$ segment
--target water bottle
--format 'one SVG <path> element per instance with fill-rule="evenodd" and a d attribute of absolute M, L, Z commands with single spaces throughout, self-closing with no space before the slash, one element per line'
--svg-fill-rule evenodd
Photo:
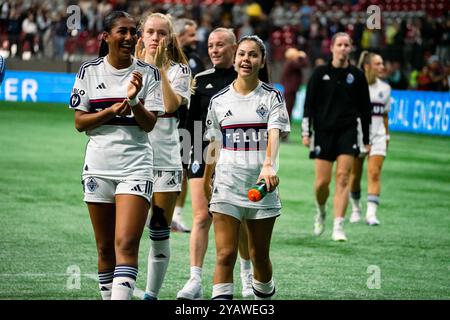
<path fill-rule="evenodd" d="M 262 180 L 250 188 L 247 195 L 249 200 L 253 202 L 255 202 L 259 201 L 268 193 L 267 190 L 267 189 L 264 178 Z"/>

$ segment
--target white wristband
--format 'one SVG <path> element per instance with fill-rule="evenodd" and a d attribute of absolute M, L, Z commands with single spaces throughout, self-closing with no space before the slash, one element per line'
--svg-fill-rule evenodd
<path fill-rule="evenodd" d="M 386 140 L 389 141 L 390 140 L 390 136 L 388 133 L 386 136 Z"/>
<path fill-rule="evenodd" d="M 139 102 L 139 100 L 137 96 L 134 97 L 136 98 L 130 99 L 127 97 L 127 101 L 130 106 L 132 107 L 136 106 Z"/>

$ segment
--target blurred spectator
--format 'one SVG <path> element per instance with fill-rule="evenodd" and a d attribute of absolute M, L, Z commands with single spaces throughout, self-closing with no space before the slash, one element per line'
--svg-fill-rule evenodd
<path fill-rule="evenodd" d="M 183 18 L 181 19 L 177 19 L 174 23 L 174 30 L 178 37 L 181 46 L 187 58 L 190 69 L 191 67 L 192 75 L 194 76 L 198 73 L 203 71 L 205 68 L 202 61 L 200 57 L 196 51 L 197 39 L 197 25 L 194 20 Z"/>
<path fill-rule="evenodd" d="M 290 118 L 294 107 L 296 98 L 297 92 L 299 88 L 302 83 L 302 75 L 303 69 L 307 64 L 307 57 L 306 53 L 295 48 L 288 48 L 285 52 L 285 60 L 283 68 L 281 75 L 281 83 L 284 88 L 284 96 L 288 113 Z"/>
<path fill-rule="evenodd" d="M 74 60 L 82 61 L 95 50 L 97 37 L 103 29 L 103 17 L 112 10 L 126 10 L 138 20 L 142 13 L 148 10 L 155 12 L 170 13 L 176 18 L 192 18 L 199 27 L 197 34 L 198 40 L 197 46 L 200 57 L 207 57 L 207 36 L 212 28 L 223 26 L 233 28 L 238 37 L 250 34 L 256 34 L 264 40 L 267 46 L 269 60 L 273 67 L 273 80 L 279 81 L 284 60 L 284 53 L 287 48 L 296 47 L 306 52 L 310 62 L 314 62 L 317 58 L 330 59 L 330 39 L 336 32 L 344 31 L 351 35 L 355 50 L 350 58 L 354 60 L 364 48 L 380 53 L 387 61 L 401 61 L 401 69 L 392 71 L 389 77 L 404 89 L 403 77 L 409 80 L 410 88 L 415 88 L 425 65 L 428 74 L 431 70 L 426 60 L 431 56 L 437 56 L 441 70 L 446 70 L 450 63 L 450 2 L 443 0 L 422 0 L 418 1 L 396 0 L 385 1 L 373 0 L 304 0 L 300 1 L 286 0 L 269 1 L 257 0 L 77 0 L 0 0 L 0 32 L 1 54 L 13 57 L 22 57 L 23 50 L 36 53 L 29 58 L 51 57 L 61 59 L 69 53 Z M 367 15 L 366 10 L 369 4 L 382 5 L 382 17 L 381 30 L 370 30 L 366 28 Z M 67 17 L 66 10 L 69 5 L 78 5 L 81 9 L 81 28 L 69 35 L 65 24 Z M 34 21 L 28 20 L 31 13 L 34 17 Z M 22 30 L 22 26 L 26 27 L 27 32 Z M 432 84 L 433 89 L 440 87 Z"/>
<path fill-rule="evenodd" d="M 400 62 L 396 61 L 392 61 L 394 62 L 386 62 L 387 81 L 394 90 L 406 90 L 408 87 L 408 81 L 406 77 L 403 73 L 400 67 Z"/>
<path fill-rule="evenodd" d="M 29 12 L 26 18 L 23 20 L 22 25 L 22 31 L 24 35 L 24 38 L 22 48 L 22 55 L 23 59 L 29 59 L 29 55 L 27 53 L 35 54 L 35 39 L 38 32 L 38 28 L 36 23 L 35 18 L 33 13 Z"/>

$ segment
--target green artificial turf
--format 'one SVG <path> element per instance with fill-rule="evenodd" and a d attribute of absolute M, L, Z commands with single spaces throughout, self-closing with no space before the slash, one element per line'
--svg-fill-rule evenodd
<path fill-rule="evenodd" d="M 381 204 L 378 211 L 381 225 L 377 227 L 346 223 L 345 228 L 349 241 L 345 243 L 336 243 L 331 240 L 331 200 L 328 205 L 329 216 L 324 234 L 318 238 L 311 235 L 315 211 L 312 185 L 314 177 L 313 162 L 307 159 L 307 149 L 300 144 L 298 124 L 294 124 L 290 142 L 282 145 L 280 159 L 280 189 L 283 206 L 282 215 L 277 221 L 272 239 L 271 256 L 277 290 L 276 299 L 450 299 L 450 139 L 445 137 L 392 133 L 388 156 L 383 167 Z M 86 207 L 82 200 L 81 169 L 87 137 L 74 129 L 73 111 L 60 104 L 17 103 L 0 102 L 0 299 L 99 299 L 98 285 L 92 278 L 96 273 L 97 258 L 93 233 Z M 171 233 L 172 256 L 166 278 L 159 299 L 174 299 L 178 290 L 182 288 L 189 275 L 188 234 Z M 205 261 L 203 282 L 205 298 L 210 298 L 215 255 L 212 228 L 209 247 Z M 144 232 L 141 244 L 137 287 L 143 291 L 145 284 L 147 255 L 149 244 L 148 233 Z M 240 299 L 239 261 L 235 270 L 235 297 Z M 189 226 L 192 222 L 190 201 L 188 197 L 183 217 Z M 364 174 L 362 200 L 365 208 L 366 182 Z M 80 271 L 80 277 L 70 277 L 71 270 Z"/>

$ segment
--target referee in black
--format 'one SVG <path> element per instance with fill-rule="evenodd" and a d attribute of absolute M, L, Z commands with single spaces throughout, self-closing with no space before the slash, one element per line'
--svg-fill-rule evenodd
<path fill-rule="evenodd" d="M 337 162 L 336 173 L 335 190 L 333 202 L 334 216 L 334 223 L 332 237 L 333 241 L 347 241 L 343 227 L 345 212 L 348 204 L 349 178 L 354 159 L 359 153 L 359 145 L 364 144 L 366 150 L 370 150 L 369 141 L 369 127 L 371 119 L 371 109 L 368 85 L 363 72 L 349 63 L 349 55 L 352 48 L 352 41 L 349 35 L 345 33 L 338 33 L 333 36 L 331 43 L 332 60 L 326 65 L 316 68 L 311 76 L 307 88 L 302 126 L 302 143 L 310 149 L 310 158 L 315 159 L 315 183 L 314 187 L 317 211 L 314 227 L 314 234 L 318 236 L 323 233 L 326 213 L 326 202 L 329 195 L 329 187 L 332 175 L 333 163 Z"/>

